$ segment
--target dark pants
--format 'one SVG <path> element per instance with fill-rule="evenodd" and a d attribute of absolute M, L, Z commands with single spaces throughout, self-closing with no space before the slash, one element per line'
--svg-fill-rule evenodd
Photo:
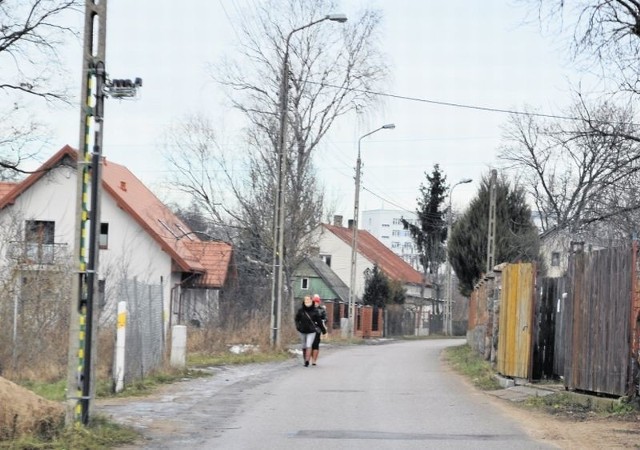
<path fill-rule="evenodd" d="M 314 350 L 318 350 L 320 345 L 321 335 L 321 333 L 316 333 L 316 335 L 312 344 L 311 349 Z"/>

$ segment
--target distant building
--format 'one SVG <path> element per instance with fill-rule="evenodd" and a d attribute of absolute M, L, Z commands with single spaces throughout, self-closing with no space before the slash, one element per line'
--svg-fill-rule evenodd
<path fill-rule="evenodd" d="M 413 224 L 417 224 L 417 214 L 403 210 L 378 209 L 376 210 L 363 211 L 360 228 L 366 230 L 392 251 L 415 269 L 421 271 L 422 269 L 419 260 L 419 255 L 409 230 L 405 230 L 401 219 L 404 219 Z"/>

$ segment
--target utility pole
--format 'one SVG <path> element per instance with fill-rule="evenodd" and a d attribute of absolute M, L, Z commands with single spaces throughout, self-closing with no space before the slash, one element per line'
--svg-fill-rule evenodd
<path fill-rule="evenodd" d="M 86 0 L 85 13 L 81 96 L 81 113 L 79 146 L 77 160 L 76 226 L 74 248 L 77 272 L 72 283 L 72 300 L 70 308 L 70 322 L 68 364 L 66 424 L 77 423 L 88 424 L 90 413 L 90 400 L 95 397 L 94 371 L 96 359 L 98 309 L 94 307 L 99 294 L 98 286 L 99 236 L 100 232 L 101 174 L 103 133 L 104 101 L 107 96 L 118 98 L 134 98 L 142 85 L 142 81 L 139 77 L 132 81 L 127 79 L 109 80 L 105 68 L 106 24 L 107 0 Z"/>
<path fill-rule="evenodd" d="M 455 187 L 461 184 L 471 183 L 473 180 L 470 178 L 466 178 L 459 181 L 452 186 L 449 195 L 449 200 L 447 220 L 447 289 L 447 299 L 445 307 L 445 335 L 453 336 L 452 318 L 453 306 L 453 289 L 452 268 L 450 259 L 448 255 L 449 243 L 451 238 L 453 218 L 452 198 Z"/>
<path fill-rule="evenodd" d="M 486 275 L 492 272 L 495 265 L 495 246 L 496 224 L 496 214 L 497 192 L 496 194 L 497 186 L 497 170 L 493 169 L 491 172 L 490 184 L 489 188 L 490 198 L 489 216 L 488 225 L 488 238 L 486 266 Z"/>
<path fill-rule="evenodd" d="M 98 290 L 96 279 L 98 263 L 98 238 L 100 218 L 99 201 L 100 177 L 100 165 L 102 142 L 102 124 L 104 100 L 104 86 L 106 74 L 104 65 L 105 53 L 107 0 L 86 0 L 85 8 L 81 99 L 81 121 L 78 157 L 76 211 L 75 249 L 77 276 L 72 284 L 73 288 L 70 321 L 68 378 L 67 383 L 67 424 L 76 423 L 87 424 L 89 419 L 90 399 L 94 397 L 95 389 L 93 378 L 95 364 L 96 336 L 94 329 L 97 313 L 94 303 Z M 93 131 L 93 147 L 91 148 L 92 136 Z"/>
<path fill-rule="evenodd" d="M 278 111 L 279 115 L 279 132 L 277 154 L 278 158 L 277 167 L 277 177 L 276 196 L 274 200 L 274 227 L 271 305 L 270 336 L 270 343 L 272 347 L 279 348 L 281 344 L 282 297 L 284 288 L 285 252 L 284 234 L 286 209 L 286 203 L 285 198 L 287 182 L 287 141 L 286 137 L 287 131 L 288 98 L 289 84 L 289 47 L 292 36 L 298 32 L 327 20 L 342 23 L 346 22 L 347 18 L 342 14 L 329 14 L 322 18 L 313 21 L 290 31 L 285 39 L 284 52 L 281 74 Z"/>

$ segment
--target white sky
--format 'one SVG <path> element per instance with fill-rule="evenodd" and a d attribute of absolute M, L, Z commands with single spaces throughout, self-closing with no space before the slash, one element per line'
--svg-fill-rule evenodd
<path fill-rule="evenodd" d="M 345 1 L 340 11 L 348 15 L 363 4 L 382 9 L 384 17 L 382 46 L 391 68 L 391 78 L 385 90 L 394 95 L 502 109 L 522 109 L 526 104 L 547 113 L 557 113 L 570 102 L 568 79 L 576 79 L 561 44 L 541 34 L 538 23 L 524 24 L 528 11 L 508 0 L 382 0 L 366 2 Z M 108 159 L 125 165 L 163 198 L 168 193 L 161 187 L 168 174 L 159 151 L 163 129 L 190 113 L 206 113 L 220 127 L 223 141 L 231 145 L 240 138 L 227 105 L 205 68 L 231 52 L 236 33 L 230 22 L 237 18 L 241 8 L 259 0 L 191 0 L 179 2 L 164 0 L 108 0 L 106 69 L 111 78 L 143 78 L 145 84 L 137 101 L 106 100 L 103 153 Z M 453 204 L 462 209 L 475 194 L 480 177 L 496 165 L 495 156 L 507 115 L 403 100 L 387 99 L 378 110 L 369 112 L 364 120 L 348 117 L 340 119 L 317 153 L 318 174 L 326 186 L 331 211 L 351 219 L 353 208 L 355 163 L 358 137 L 386 123 L 395 123 L 396 130 L 383 130 L 362 141 L 363 178 L 360 211 L 385 207 L 415 210 L 419 186 L 437 162 L 451 185 L 463 178 L 473 178 L 475 182 L 455 188 Z M 79 108 L 58 108 L 47 113 L 54 132 L 52 153 L 66 144 L 79 147 Z M 80 39 L 67 47 L 69 82 L 80 90 Z M 328 22 L 317 26 L 341 26 Z"/>

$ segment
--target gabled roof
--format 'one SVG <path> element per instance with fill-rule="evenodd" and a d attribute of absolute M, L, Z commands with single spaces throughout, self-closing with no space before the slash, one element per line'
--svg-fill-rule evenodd
<path fill-rule="evenodd" d="M 104 190 L 116 201 L 117 205 L 130 215 L 171 257 L 181 271 L 203 273 L 202 281 L 209 287 L 222 287 L 226 278 L 232 251 L 231 245 L 218 242 L 203 242 L 191 233 L 190 228 L 174 214 L 136 177 L 127 168 L 104 159 L 102 167 L 102 185 Z M 9 189 L 4 195 L 0 195 L 0 210 L 13 203 L 17 198 L 47 173 L 49 169 L 56 167 L 67 159 L 75 162 L 77 158 L 76 150 L 67 145 L 50 158 L 35 172 Z M 224 264 L 228 264 L 224 271 L 220 267 Z"/>
<path fill-rule="evenodd" d="M 0 182 L 0 201 L 1 201 L 3 197 L 9 193 L 16 185 L 18 183 L 8 182 Z"/>
<path fill-rule="evenodd" d="M 379 267 L 387 276 L 394 280 L 399 280 L 406 283 L 421 284 L 423 279 L 422 274 L 416 270 L 390 249 L 368 232 L 364 230 L 358 230 L 357 252 Z M 324 228 L 338 237 L 350 246 L 352 245 L 352 229 L 328 224 L 321 224 Z"/>
<path fill-rule="evenodd" d="M 306 260 L 310 266 L 333 292 L 338 296 L 341 301 L 347 302 L 349 297 L 349 288 L 321 258 L 316 256 L 306 258 Z"/>
<path fill-rule="evenodd" d="M 121 208 L 136 220 L 160 245 L 174 260 L 180 269 L 187 271 L 204 272 L 205 268 L 197 258 L 187 249 L 187 242 L 191 241 L 184 235 L 192 230 L 174 214 L 136 177 L 124 166 L 105 160 L 103 160 L 102 181 L 104 190 L 110 194 Z M 198 238 L 189 236 L 196 241 Z"/>
<path fill-rule="evenodd" d="M 186 242 L 187 247 L 206 269 L 206 273 L 202 275 L 195 285 L 199 287 L 219 287 L 224 286 L 228 276 L 231 263 L 232 253 L 232 247 L 229 243 L 214 241 L 194 241 Z"/>

